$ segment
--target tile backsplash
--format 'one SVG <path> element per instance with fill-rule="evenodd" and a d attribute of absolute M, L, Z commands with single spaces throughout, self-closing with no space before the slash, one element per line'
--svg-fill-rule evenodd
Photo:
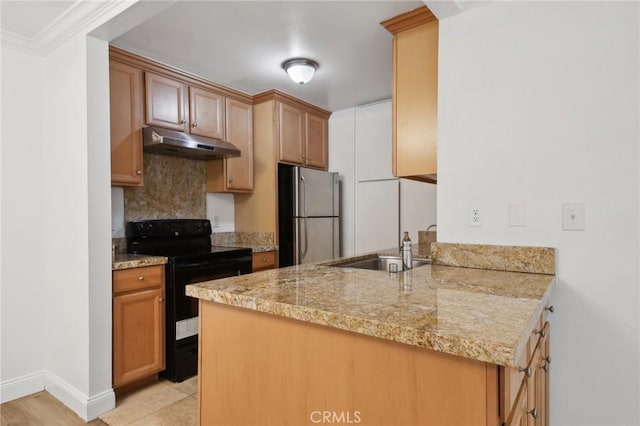
<path fill-rule="evenodd" d="M 125 187 L 124 192 L 124 221 L 151 219 L 193 218 L 207 219 L 206 204 L 206 163 L 202 161 L 144 153 L 144 187 Z"/>

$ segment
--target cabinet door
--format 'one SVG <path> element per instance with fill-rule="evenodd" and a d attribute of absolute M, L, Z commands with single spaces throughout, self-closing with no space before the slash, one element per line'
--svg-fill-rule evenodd
<path fill-rule="evenodd" d="M 222 96 L 213 92 L 193 87 L 189 87 L 190 111 L 190 133 L 201 136 L 224 140 L 225 136 L 224 121 L 225 98 Z"/>
<path fill-rule="evenodd" d="M 225 160 L 226 187 L 230 191 L 238 190 L 243 191 L 253 191 L 253 134 L 252 105 L 235 100 L 227 99 L 226 104 L 226 113 L 227 141 L 239 148 L 241 151 L 241 157 L 232 157 Z"/>
<path fill-rule="evenodd" d="M 164 348 L 165 330 L 165 307 L 162 288 L 147 290 L 124 294 L 113 298 L 113 385 L 116 388 L 156 373 L 165 368 Z"/>
<path fill-rule="evenodd" d="M 145 72 L 146 116 L 146 123 L 148 124 L 180 131 L 186 131 L 189 127 L 187 123 L 188 110 L 187 95 L 187 86 L 181 82 L 151 73 Z"/>
<path fill-rule="evenodd" d="M 143 184 L 142 130 L 143 122 L 143 76 L 141 70 L 115 61 L 110 61 L 110 126 L 111 148 L 111 180 L 113 186 L 139 186 Z"/>
<path fill-rule="evenodd" d="M 510 417 L 505 424 L 507 426 L 529 426 L 529 415 L 527 411 L 528 403 L 527 381 L 525 380 L 522 384 L 520 390 L 516 399 L 513 406 Z"/>
<path fill-rule="evenodd" d="M 299 109 L 277 101 L 279 132 L 279 139 L 280 161 L 296 164 L 305 164 L 305 160 L 303 136 L 304 113 Z"/>
<path fill-rule="evenodd" d="M 328 135 L 327 130 L 328 124 L 328 120 L 305 112 L 305 139 L 306 165 L 322 169 L 327 171 L 328 165 L 328 155 L 327 151 L 328 145 Z"/>

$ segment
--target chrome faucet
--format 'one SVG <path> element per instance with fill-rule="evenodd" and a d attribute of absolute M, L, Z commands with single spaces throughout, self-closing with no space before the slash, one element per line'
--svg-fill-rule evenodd
<path fill-rule="evenodd" d="M 429 232 L 431 228 L 437 228 L 437 224 L 433 224 L 429 225 L 426 231 L 427 232 Z"/>

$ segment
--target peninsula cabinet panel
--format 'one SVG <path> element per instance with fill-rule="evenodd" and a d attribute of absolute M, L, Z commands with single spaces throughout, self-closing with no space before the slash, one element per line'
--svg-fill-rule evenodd
<path fill-rule="evenodd" d="M 145 79 L 146 109 L 146 124 L 153 125 L 179 131 L 187 131 L 189 127 L 187 123 L 188 109 L 188 92 L 187 85 L 182 82 L 148 72 L 145 72 Z"/>
<path fill-rule="evenodd" d="M 328 170 L 328 120 L 305 112 L 305 133 L 306 165 L 324 170 Z"/>
<path fill-rule="evenodd" d="M 143 74 L 141 70 L 112 60 L 110 64 L 109 74 L 110 86 L 110 126 L 111 148 L 111 182 L 113 186 L 142 186 L 144 181 L 143 168 L 142 143 L 143 111 Z"/>
<path fill-rule="evenodd" d="M 303 127 L 304 121 L 304 112 L 297 108 L 281 102 L 277 102 L 279 131 L 279 143 L 280 161 L 296 164 L 305 164 L 304 139 Z"/>
<path fill-rule="evenodd" d="M 251 193 L 254 187 L 253 116 L 253 108 L 250 104 L 226 98 L 226 140 L 241 150 L 241 157 L 231 157 L 226 159 L 212 160 L 207 162 L 207 192 Z"/>
<path fill-rule="evenodd" d="M 113 306 L 113 387 L 118 388 L 156 374 L 165 368 L 165 313 L 164 290 L 164 265 L 113 271 L 113 285 L 114 289 Z"/>
<path fill-rule="evenodd" d="M 225 139 L 224 119 L 225 99 L 224 97 L 213 92 L 193 87 L 189 87 L 190 111 L 190 133 L 196 135 L 222 140 Z"/>
<path fill-rule="evenodd" d="M 248 310 L 200 300 L 199 393 L 199 425 L 257 424 L 296 425 L 313 424 L 322 411 L 335 411 L 344 417 L 340 424 L 348 423 L 345 416 L 349 416 L 351 422 L 363 425 L 498 425 L 496 398 L 487 397 L 488 390 L 496 391 L 497 366 L 398 343 Z M 221 328 L 216 324 L 229 324 Z"/>

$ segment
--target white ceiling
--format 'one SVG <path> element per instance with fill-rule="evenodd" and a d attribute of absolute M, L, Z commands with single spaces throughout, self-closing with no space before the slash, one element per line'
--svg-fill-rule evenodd
<path fill-rule="evenodd" d="M 185 1 L 176 4 L 114 40 L 112 44 L 196 74 L 221 84 L 252 94 L 275 88 L 329 110 L 334 111 L 391 97 L 391 49 L 392 37 L 379 23 L 383 20 L 422 6 L 421 1 L 259 1 L 255 2 Z M 301 56 L 316 60 L 320 66 L 314 79 L 303 86 L 295 85 L 281 68 L 281 63 L 288 58 Z"/>
<path fill-rule="evenodd" d="M 14 34 L 27 39 L 33 39 L 72 7 L 76 1 L 10 1 L 2 0 L 0 3 L 0 28 L 4 31 Z"/>

